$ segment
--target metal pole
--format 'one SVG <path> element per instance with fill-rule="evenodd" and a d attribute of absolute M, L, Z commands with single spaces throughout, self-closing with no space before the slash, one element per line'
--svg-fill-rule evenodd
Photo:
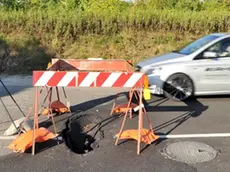
<path fill-rule="evenodd" d="M 180 138 L 210 138 L 214 137 L 212 138 L 221 137 L 230 137 L 230 133 L 208 133 L 206 134 L 183 134 L 167 135 L 158 135 L 160 139 L 164 139 L 175 138 L 175 139 Z"/>
<path fill-rule="evenodd" d="M 70 105 L 70 102 L 68 98 L 65 90 L 63 86 L 62 88 L 63 92 L 65 98 L 67 102 L 67 106 L 69 109 L 71 115 Z"/>
<path fill-rule="evenodd" d="M 34 116 L 34 120 L 33 133 L 33 137 L 32 142 L 33 140 L 32 147 L 32 155 L 35 155 L 35 136 L 36 128 L 38 128 L 38 123 L 37 118 L 38 120 L 37 116 L 38 118 L 38 90 L 36 86 L 35 89 L 35 100 L 34 107 L 35 111 Z"/>
<path fill-rule="evenodd" d="M 116 140 L 115 145 L 117 145 L 121 135 L 122 134 L 126 119 L 127 119 L 128 111 L 126 111 L 124 118 L 122 122 L 122 123 L 118 136 Z M 130 96 L 128 104 L 128 106 L 129 108 L 132 100 L 132 99 L 134 91 L 135 90 L 131 89 Z"/>
<path fill-rule="evenodd" d="M 141 137 L 141 131 L 143 127 L 143 119 L 142 106 L 141 108 L 142 104 L 142 93 L 143 89 L 141 87 L 140 91 L 139 102 L 139 112 L 138 127 L 138 141 L 137 150 L 137 154 L 140 154 L 140 149 L 141 139 L 142 135 Z"/>
<path fill-rule="evenodd" d="M 23 115 L 25 117 L 26 116 L 20 107 L 17 103 L 15 99 L 14 99 L 12 95 L 7 88 L 1 79 L 0 77 L 0 81 L 4 88 L 7 92 L 16 105 Z"/>
<path fill-rule="evenodd" d="M 60 100 L 60 99 L 58 87 L 56 87 L 57 98 L 59 102 Z"/>
<path fill-rule="evenodd" d="M 51 116 L 52 121 L 54 129 L 55 134 L 57 134 L 57 129 L 55 123 L 54 117 L 53 117 L 51 104 L 52 98 L 52 88 L 54 87 L 51 87 L 51 91 L 49 95 L 49 113 Z M 57 87 L 56 86 L 56 88 L 57 88 Z M 50 112 L 50 110 L 51 110 L 51 111 Z"/>
<path fill-rule="evenodd" d="M 13 124 L 17 131 L 19 129 L 15 126 L 17 125 L 15 124 L 13 119 L 8 110 L 3 101 L 1 97 L 0 96 L 0 100 L 6 112 L 10 118 Z"/>

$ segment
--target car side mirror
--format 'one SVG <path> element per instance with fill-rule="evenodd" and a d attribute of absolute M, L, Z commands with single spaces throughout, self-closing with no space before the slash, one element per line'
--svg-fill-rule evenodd
<path fill-rule="evenodd" d="M 203 57 L 206 58 L 214 58 L 218 57 L 218 54 L 215 52 L 204 52 Z"/>

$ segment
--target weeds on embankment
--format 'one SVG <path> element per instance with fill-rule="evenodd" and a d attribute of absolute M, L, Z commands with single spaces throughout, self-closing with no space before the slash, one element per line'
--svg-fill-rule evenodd
<path fill-rule="evenodd" d="M 4 4 L 0 9 L 0 31 L 4 38 L 9 43 L 9 47 L 13 50 L 17 49 L 13 44 L 18 43 L 18 47 L 23 47 L 28 39 L 35 40 L 39 40 L 39 47 L 46 49 L 46 53 L 52 56 L 54 55 L 66 58 L 86 58 L 90 57 L 119 58 L 131 59 L 134 63 L 143 58 L 155 55 L 176 49 L 189 42 L 205 34 L 213 32 L 225 32 L 230 30 L 230 21 L 229 2 L 225 0 L 221 2 L 211 0 L 200 3 L 200 0 L 139 0 L 134 4 L 124 2 L 120 0 L 64 0 L 60 1 L 56 0 L 43 0 L 23 1 L 19 4 L 12 0 L 12 3 Z M 25 54 L 23 56 L 30 56 Z"/>

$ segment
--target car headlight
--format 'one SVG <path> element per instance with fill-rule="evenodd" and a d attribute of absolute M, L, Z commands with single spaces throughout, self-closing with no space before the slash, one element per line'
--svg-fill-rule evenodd
<path fill-rule="evenodd" d="M 146 74 L 149 75 L 154 74 L 162 70 L 162 68 L 160 67 L 155 67 L 153 68 L 152 68 L 146 71 Z"/>

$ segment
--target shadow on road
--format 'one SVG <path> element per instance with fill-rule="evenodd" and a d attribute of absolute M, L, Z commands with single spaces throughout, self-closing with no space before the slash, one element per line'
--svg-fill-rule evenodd
<path fill-rule="evenodd" d="M 63 142 L 60 142 L 60 144 L 65 143 L 68 149 L 72 150 L 74 152 L 79 154 L 83 154 L 93 150 L 96 145 L 95 141 L 98 134 L 103 135 L 103 129 L 107 126 L 114 121 L 120 117 L 118 115 L 114 116 L 110 116 L 105 119 L 104 118 L 105 115 L 99 113 L 98 115 L 92 114 L 89 110 L 95 107 L 111 101 L 115 99 L 116 95 L 112 95 L 105 97 L 96 99 L 78 104 L 71 107 L 71 113 L 64 114 L 55 116 L 55 124 L 57 128 L 59 136 L 63 137 Z M 49 129 L 50 131 L 54 132 L 53 127 L 52 119 L 47 119 L 49 120 L 44 121 L 39 124 L 40 127 L 44 127 Z M 51 141 L 44 144 L 39 152 L 47 149 L 45 147 L 49 148 L 57 145 L 57 141 Z M 89 124 L 93 124 L 87 131 L 83 131 L 83 128 Z M 129 93 L 123 92 L 118 95 L 121 96 Z M 92 148 L 91 145 L 93 144 L 95 145 Z"/>
<path fill-rule="evenodd" d="M 55 116 L 55 120 L 57 124 L 59 123 L 63 124 L 68 118 L 76 116 L 80 113 L 84 113 L 84 112 L 101 105 L 108 102 L 113 101 L 115 99 L 116 95 L 112 95 L 110 96 L 104 97 L 88 101 L 75 105 L 71 106 L 70 108 L 71 112 L 70 114 L 68 113 L 60 115 Z M 42 122 L 40 125 L 44 127 L 49 128 L 52 124 L 52 122 L 50 118 L 49 120 Z M 128 94 L 129 93 L 123 92 L 122 92 L 117 96 L 120 96 Z"/>
<path fill-rule="evenodd" d="M 200 101 L 196 99 L 185 101 L 182 102 L 186 105 L 184 106 L 159 106 L 159 105 L 164 103 L 164 102 L 168 101 L 168 99 L 164 99 L 156 105 L 152 106 L 147 106 L 147 108 L 146 108 L 148 112 L 165 112 L 178 111 L 176 112 L 184 111 L 188 111 L 191 115 L 192 117 L 196 117 L 202 114 L 202 112 L 206 111 L 208 108 L 208 106 L 204 106 Z"/>
<path fill-rule="evenodd" d="M 195 99 L 190 99 L 192 100 L 183 101 L 183 104 L 184 102 L 186 106 L 158 106 L 161 104 L 164 102 L 166 102 L 164 100 L 154 106 L 149 106 L 146 108 L 148 112 L 171 112 L 176 111 L 174 112 L 186 111 L 183 114 L 176 117 L 157 126 L 153 127 L 153 129 L 156 135 L 167 135 L 169 134 L 178 127 L 191 118 L 195 118 L 199 117 L 202 113 L 208 109 L 208 106 L 204 106 L 199 100 Z M 158 139 L 152 144 L 156 145 L 160 144 L 163 141 L 167 139 Z M 170 127 L 171 125 L 172 126 L 166 133 L 158 132 L 162 129 Z M 141 151 L 144 151 L 150 145 L 148 145 Z M 167 99 L 165 99 L 166 100 L 167 102 Z"/>
<path fill-rule="evenodd" d="M 12 95 L 23 91 L 29 88 L 31 88 L 31 86 L 6 86 L 9 91 Z M 8 93 L 4 88 L 0 83 L 0 97 L 5 97 L 10 95 Z"/>
<path fill-rule="evenodd" d="M 38 154 L 43 152 L 53 147 L 63 143 L 64 141 L 62 140 L 52 139 L 45 142 L 41 143 L 36 143 L 35 146 L 35 154 Z M 32 153 L 32 147 L 28 148 L 25 152 L 25 153 L 30 154 Z"/>
<path fill-rule="evenodd" d="M 116 97 L 116 95 L 113 95 L 105 97 L 92 100 L 82 103 L 72 106 L 71 109 L 72 115 L 74 115 L 80 112 L 88 110 L 100 105 L 114 100 Z M 129 93 L 123 92 L 119 93 L 118 96 L 120 96 L 125 95 L 125 96 Z"/>

